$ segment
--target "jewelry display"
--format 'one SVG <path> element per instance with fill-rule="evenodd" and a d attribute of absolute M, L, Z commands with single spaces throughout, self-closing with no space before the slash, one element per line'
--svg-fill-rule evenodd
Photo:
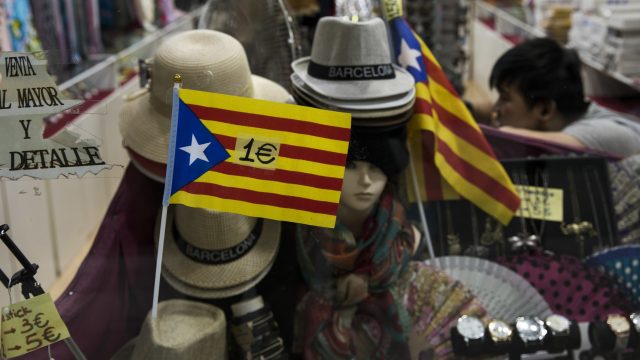
<path fill-rule="evenodd" d="M 516 183 L 523 187 L 523 203 L 525 204 L 524 208 L 521 207 L 519 219 L 520 219 L 521 232 L 516 235 L 510 237 L 508 240 L 511 246 L 511 250 L 515 252 L 530 249 L 535 249 L 541 247 L 541 238 L 544 227 L 545 221 L 542 222 L 539 231 L 532 216 L 535 211 L 532 207 L 537 205 L 540 202 L 536 199 L 536 203 L 533 205 L 530 197 L 531 192 L 528 188 L 530 185 L 525 171 L 520 172 L 515 172 L 512 176 Z M 543 176 L 544 190 L 543 206 L 546 206 L 548 195 L 546 177 Z M 525 216 L 525 211 L 530 219 L 530 223 L 533 230 L 533 234 L 529 234 Z M 536 196 L 539 196 L 536 191 Z"/>
<path fill-rule="evenodd" d="M 541 348 L 544 339 L 548 332 L 542 320 L 536 317 L 528 316 L 523 316 L 516 318 L 516 324 L 515 322 L 516 333 L 524 348 L 527 352 L 536 350 Z"/>
<path fill-rule="evenodd" d="M 471 215 L 471 224 L 473 244 L 465 249 L 464 255 L 468 256 L 472 256 L 484 258 L 488 258 L 490 255 L 490 249 L 486 246 L 483 245 L 479 239 L 478 232 L 478 221 L 476 209 L 474 205 L 470 203 L 468 203 Z"/>
<path fill-rule="evenodd" d="M 574 236 L 579 248 L 579 257 L 582 258 L 585 256 L 585 241 L 587 237 L 589 238 L 595 236 L 597 233 L 592 223 L 581 219 L 580 207 L 576 187 L 574 174 L 572 169 L 568 167 L 567 173 L 569 184 L 569 196 L 571 203 L 572 214 L 574 222 L 568 224 L 562 223 L 560 228 L 563 235 Z"/>
<path fill-rule="evenodd" d="M 498 319 L 491 320 L 485 328 L 480 319 L 467 316 L 460 316 L 455 326 L 450 330 L 454 353 L 458 355 L 474 356 L 509 354 L 509 359 L 519 359 L 522 354 L 543 351 L 556 354 L 565 351 L 570 355 L 573 350 L 580 348 L 581 344 L 580 331 L 578 323 L 558 314 L 551 314 L 544 321 L 534 316 L 520 316 L 516 318 L 515 323 L 511 324 Z"/>
<path fill-rule="evenodd" d="M 447 236 L 446 234 L 448 248 L 447 253 L 450 255 L 461 255 L 462 251 L 461 241 L 458 233 L 455 233 L 453 227 L 453 223 L 450 203 L 447 201 L 445 204 L 445 208 L 447 227 Z"/>
<path fill-rule="evenodd" d="M 492 320 L 487 327 L 487 331 L 489 335 L 490 343 L 490 347 L 493 353 L 503 353 L 507 352 L 512 340 L 513 334 L 513 328 L 508 324 L 500 320 Z"/>

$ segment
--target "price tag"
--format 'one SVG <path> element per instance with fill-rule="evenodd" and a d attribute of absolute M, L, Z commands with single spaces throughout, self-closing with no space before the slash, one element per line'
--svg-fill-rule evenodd
<path fill-rule="evenodd" d="M 1 327 L 2 349 L 5 358 L 12 358 L 38 349 L 61 340 L 68 338 L 70 335 L 56 308 L 50 295 L 47 293 L 2 308 L 2 320 Z"/>
<path fill-rule="evenodd" d="M 558 188 L 547 188 L 531 186 L 514 185 L 521 199 L 521 205 L 515 216 L 540 220 L 562 222 L 563 220 L 563 190 Z"/>

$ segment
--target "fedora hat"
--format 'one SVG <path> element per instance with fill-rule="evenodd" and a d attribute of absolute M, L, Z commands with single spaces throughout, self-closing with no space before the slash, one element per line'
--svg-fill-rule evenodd
<path fill-rule="evenodd" d="M 281 224 L 277 221 L 262 219 L 235 214 L 179 205 L 170 207 L 167 216 L 167 228 L 165 236 L 165 245 L 162 263 L 162 274 L 166 281 L 177 290 L 184 294 L 200 298 L 225 298 L 243 293 L 258 283 L 269 271 L 275 260 L 280 242 Z"/>
<path fill-rule="evenodd" d="M 195 360 L 204 359 L 227 359 L 226 319 L 223 311 L 215 306 L 199 302 L 180 299 L 173 299 L 160 302 L 157 309 L 157 317 L 153 320 L 150 311 L 147 315 L 139 335 L 121 348 L 111 359 L 116 360 L 162 360 L 185 359 Z"/>
<path fill-rule="evenodd" d="M 323 96 L 346 100 L 359 100 L 380 98 L 405 94 L 411 91 L 414 86 L 414 79 L 406 70 L 392 63 L 392 58 L 384 20 L 377 18 L 355 23 L 340 17 L 322 17 L 318 23 L 315 33 L 310 57 L 301 58 L 292 63 L 292 69 L 310 88 Z"/>
<path fill-rule="evenodd" d="M 239 41 L 224 33 L 212 30 L 199 29 L 182 32 L 167 38 L 158 48 L 149 63 L 150 73 L 150 86 L 141 93 L 125 102 L 120 113 L 120 129 L 125 145 L 144 157 L 157 162 L 166 163 L 167 159 L 171 113 L 173 80 L 175 74 L 181 74 L 183 88 L 281 102 L 286 102 L 290 95 L 283 87 L 272 81 L 252 74 L 243 48 Z"/>
<path fill-rule="evenodd" d="M 316 92 L 303 82 L 301 78 L 296 74 L 292 72 L 291 77 L 292 85 L 292 90 L 302 94 L 303 96 L 321 104 L 325 104 L 325 106 L 343 111 L 366 111 L 375 114 L 379 114 L 378 117 L 383 117 L 400 108 L 408 106 L 412 106 L 415 100 L 415 86 L 409 92 L 395 96 L 373 99 L 365 99 L 356 101 L 352 100 L 344 100 L 326 97 Z"/>
<path fill-rule="evenodd" d="M 296 99 L 300 99 L 314 107 L 330 110 L 348 112 L 352 115 L 352 118 L 371 119 L 375 121 L 378 118 L 389 117 L 399 115 L 407 112 L 413 110 L 415 99 L 415 97 L 410 97 L 409 102 L 408 102 L 401 106 L 377 110 L 365 110 L 361 109 L 345 108 L 345 101 L 338 101 L 324 102 L 318 98 L 310 95 L 301 90 L 297 86 L 292 86 L 292 96 Z"/>

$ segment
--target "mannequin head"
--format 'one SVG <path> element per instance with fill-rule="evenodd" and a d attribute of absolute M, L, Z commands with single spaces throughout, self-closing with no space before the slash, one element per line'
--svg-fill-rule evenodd
<path fill-rule="evenodd" d="M 370 214 L 385 188 L 388 178 L 382 170 L 370 162 L 362 161 L 350 161 L 347 165 L 343 182 L 338 215 L 338 219 L 344 223 L 348 223 L 350 219 L 365 218 Z"/>

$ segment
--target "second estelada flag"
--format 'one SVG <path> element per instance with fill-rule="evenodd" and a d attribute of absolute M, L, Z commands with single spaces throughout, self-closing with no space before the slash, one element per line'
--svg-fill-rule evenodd
<path fill-rule="evenodd" d="M 350 135 L 350 114 L 234 96 L 183 89 L 179 89 L 176 120 L 174 151 L 169 154 L 168 170 L 173 174 L 167 202 L 252 216 L 332 228 L 335 224 Z"/>

